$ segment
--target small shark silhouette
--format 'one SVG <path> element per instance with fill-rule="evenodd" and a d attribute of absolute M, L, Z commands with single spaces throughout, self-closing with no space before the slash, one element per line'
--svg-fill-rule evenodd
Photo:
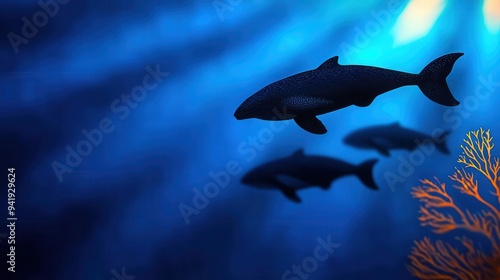
<path fill-rule="evenodd" d="M 377 96 L 400 87 L 412 85 L 417 85 L 428 98 L 439 104 L 447 106 L 456 106 L 460 103 L 454 98 L 448 87 L 446 80 L 456 61 L 464 53 L 451 53 L 443 56 L 433 61 L 418 74 L 413 74 L 375 67 L 356 65 L 339 65 L 337 56 L 326 61 L 316 69 L 296 74 L 273 83 L 265 87 L 244 101 L 235 111 L 234 116 L 239 120 L 254 118 L 265 120 L 284 120 L 293 119 L 302 129 L 315 134 L 324 134 L 328 131 L 323 124 L 316 116 L 324 114 L 353 105 L 361 107 L 369 106 Z M 278 118 L 276 112 L 281 110 L 287 111 Z"/>
<path fill-rule="evenodd" d="M 417 131 L 402 127 L 398 122 L 386 125 L 374 126 L 361 129 L 351 133 L 344 138 L 344 143 L 357 148 L 366 149 L 372 149 L 376 150 L 381 154 L 385 156 L 389 156 L 389 150 L 404 149 L 410 151 L 414 150 L 421 145 L 432 143 L 440 151 L 445 154 L 449 154 L 449 151 L 446 145 L 446 140 L 450 132 L 448 131 L 444 132 L 436 137 L 441 141 L 437 142 L 432 137 L 424 134 Z"/>
<path fill-rule="evenodd" d="M 241 182 L 246 185 L 252 186 L 257 188 L 272 189 L 280 189 L 286 197 L 295 202 L 302 202 L 296 192 L 298 190 L 318 186 L 324 189 L 328 189 L 333 181 L 341 177 L 349 175 L 355 175 L 370 189 L 377 190 L 378 188 L 373 178 L 373 168 L 377 160 L 369 160 L 364 162 L 358 166 L 339 160 L 332 158 L 320 156 L 305 156 L 303 149 L 299 149 L 295 153 L 288 157 L 272 161 L 259 166 L 250 171 L 242 177 Z"/>

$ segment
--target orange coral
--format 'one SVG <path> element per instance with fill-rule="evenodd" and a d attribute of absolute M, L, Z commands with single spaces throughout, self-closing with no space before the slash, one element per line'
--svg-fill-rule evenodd
<path fill-rule="evenodd" d="M 477 213 L 471 213 L 468 209 L 462 210 L 455 202 L 445 183 L 441 183 L 436 177 L 434 182 L 427 179 L 421 180 L 422 186 L 414 187 L 411 193 L 413 197 L 419 199 L 422 204 L 419 211 L 421 215 L 419 219 L 422 226 L 430 226 L 433 232 L 439 234 L 445 234 L 457 229 L 461 229 L 484 236 L 492 245 L 491 253 L 487 254 L 475 248 L 473 240 L 463 237 L 457 238 L 465 250 L 461 251 L 450 244 L 442 241 L 432 242 L 427 237 L 420 241 L 416 241 L 409 257 L 411 265 L 407 267 L 411 274 L 420 279 L 468 279 L 488 280 L 500 279 L 500 212 L 499 208 L 500 200 L 500 159 L 492 157 L 491 153 L 494 147 L 489 130 L 485 131 L 481 128 L 480 130 L 468 132 L 464 141 L 466 145 L 461 145 L 462 152 L 457 161 L 466 166 L 460 170 L 458 169 L 448 178 L 459 184 L 453 186 L 462 194 L 468 196 L 482 205 L 484 209 Z M 492 188 L 490 192 L 496 198 L 494 203 L 484 196 L 484 190 L 479 184 L 472 173 L 465 172 L 467 168 L 475 169 L 488 180 Z"/>

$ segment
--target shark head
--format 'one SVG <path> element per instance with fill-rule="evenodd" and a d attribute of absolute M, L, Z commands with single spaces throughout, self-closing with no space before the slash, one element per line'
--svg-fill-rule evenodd
<path fill-rule="evenodd" d="M 252 118 L 256 118 L 258 117 L 257 106 L 253 103 L 255 102 L 250 101 L 249 99 L 245 100 L 237 109 L 234 114 L 234 115 L 237 120 L 242 120 Z"/>
<path fill-rule="evenodd" d="M 288 169 L 288 163 L 300 160 L 305 157 L 303 149 L 298 149 L 292 154 L 288 157 L 282 159 L 278 159 L 258 166 L 252 169 L 245 174 L 241 179 L 241 183 L 245 185 L 254 187 L 259 188 L 265 188 L 269 189 L 278 188 L 279 186 L 278 180 L 281 174 L 287 174 L 286 169 Z"/>
<path fill-rule="evenodd" d="M 286 111 L 280 104 L 280 100 L 273 95 L 273 85 L 264 88 L 259 91 L 245 100 L 237 109 L 234 114 L 235 118 L 239 120 L 254 118 L 265 120 L 279 120 L 290 119 L 294 117 L 294 116 L 281 113 Z"/>
<path fill-rule="evenodd" d="M 362 148 L 367 146 L 366 140 L 365 139 L 359 131 L 355 132 L 354 132 L 348 135 L 343 139 L 344 143 L 350 146 L 358 148 Z"/>
<path fill-rule="evenodd" d="M 258 96 L 253 95 L 242 103 L 237 109 L 234 114 L 235 118 L 238 120 L 248 119 L 252 118 L 256 118 L 266 120 L 271 120 L 275 114 L 273 114 L 273 106 L 259 100 Z"/>
<path fill-rule="evenodd" d="M 241 184 L 257 188 L 273 188 L 273 183 L 272 185 L 273 178 L 272 173 L 271 175 L 268 166 L 259 166 L 255 168 L 246 173 L 241 179 Z"/>
<path fill-rule="evenodd" d="M 254 186 L 262 184 L 265 180 L 262 175 L 260 170 L 254 169 L 244 175 L 241 179 L 241 183 L 245 185 Z"/>

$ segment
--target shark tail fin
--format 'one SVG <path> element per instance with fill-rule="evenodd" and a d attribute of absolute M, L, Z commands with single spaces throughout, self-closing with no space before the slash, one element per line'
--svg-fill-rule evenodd
<path fill-rule="evenodd" d="M 379 189 L 375 182 L 374 178 L 373 177 L 373 171 L 374 165 L 379 161 L 375 159 L 374 159 L 363 162 L 357 168 L 355 172 L 360 181 L 369 188 L 374 190 L 378 190 Z"/>
<path fill-rule="evenodd" d="M 439 104 L 447 106 L 456 106 L 460 104 L 453 96 L 446 82 L 446 78 L 450 73 L 455 63 L 464 53 L 451 53 L 438 58 L 427 65 L 419 74 L 420 77 L 418 85 L 419 87 L 426 97 Z"/>
<path fill-rule="evenodd" d="M 442 133 L 437 137 L 440 141 L 436 144 L 437 149 L 441 152 L 445 154 L 450 154 L 450 152 L 447 146 L 447 139 L 450 133 L 450 131 L 449 130 Z"/>

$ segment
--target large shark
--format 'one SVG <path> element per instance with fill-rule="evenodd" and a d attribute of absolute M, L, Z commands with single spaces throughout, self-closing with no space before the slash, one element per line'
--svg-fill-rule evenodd
<path fill-rule="evenodd" d="M 369 160 L 364 162 L 357 166 L 337 159 L 321 156 L 311 156 L 305 155 L 303 150 L 299 149 L 295 153 L 288 157 L 272 161 L 261 165 L 255 168 L 244 175 L 240 181 L 244 184 L 258 188 L 269 189 L 276 189 L 281 190 L 286 197 L 295 202 L 301 201 L 296 192 L 298 190 L 318 186 L 324 189 L 328 189 L 334 180 L 345 176 L 352 175 L 357 176 L 362 183 L 370 189 L 377 190 L 378 188 L 373 178 L 373 169 L 377 160 Z"/>
<path fill-rule="evenodd" d="M 376 150 L 381 154 L 385 156 L 389 156 L 389 150 L 393 150 L 402 149 L 412 151 L 422 145 L 430 145 L 445 154 L 449 154 L 449 151 L 446 145 L 446 141 L 450 131 L 446 131 L 434 137 L 402 126 L 397 122 L 392 124 L 373 126 L 360 129 L 351 133 L 344 138 L 344 142 L 348 145 L 362 149 L 371 149 Z"/>
<path fill-rule="evenodd" d="M 296 74 L 273 83 L 265 87 L 244 101 L 235 112 L 234 116 L 239 120 L 251 118 L 256 118 L 264 120 L 284 120 L 293 119 L 300 127 L 309 132 L 317 134 L 325 134 L 327 130 L 317 116 L 353 105 L 361 107 L 369 106 L 377 96 L 400 87 L 412 85 L 417 85 L 428 98 L 437 103 L 446 106 L 455 106 L 459 104 L 450 91 L 446 82 L 446 78 L 451 71 L 456 61 L 464 53 L 452 53 L 443 56 L 431 62 L 418 74 L 414 74 L 375 67 L 356 65 L 339 65 L 337 56 L 326 61 L 316 69 Z"/>

